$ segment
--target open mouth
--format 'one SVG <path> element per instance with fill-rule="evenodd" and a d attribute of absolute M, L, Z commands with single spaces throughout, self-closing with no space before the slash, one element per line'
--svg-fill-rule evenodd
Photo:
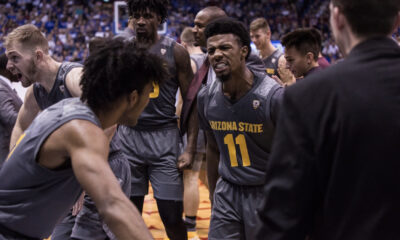
<path fill-rule="evenodd" d="M 214 67 L 214 71 L 216 72 L 220 72 L 224 71 L 227 67 L 227 64 L 225 63 L 217 63 L 219 64 L 215 64 Z"/>
<path fill-rule="evenodd" d="M 137 28 L 136 32 L 139 33 L 145 33 L 146 31 L 146 29 L 142 28 Z"/>

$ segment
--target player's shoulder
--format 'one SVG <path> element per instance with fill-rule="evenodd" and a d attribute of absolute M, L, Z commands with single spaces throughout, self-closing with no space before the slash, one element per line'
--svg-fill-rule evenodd
<path fill-rule="evenodd" d="M 208 101 L 214 97 L 217 93 L 219 88 L 220 90 L 221 88 L 221 83 L 219 80 L 215 79 L 215 80 L 207 84 L 203 84 L 197 96 L 198 101 L 202 102 L 203 103 L 206 101 Z"/>
<path fill-rule="evenodd" d="M 283 88 L 277 82 L 266 74 L 260 72 L 254 72 L 254 79 L 256 82 L 256 89 L 254 90 L 254 94 L 258 96 L 258 97 L 262 99 L 264 98 L 266 99 L 270 94 L 271 93 L 276 91 L 277 90 Z"/>

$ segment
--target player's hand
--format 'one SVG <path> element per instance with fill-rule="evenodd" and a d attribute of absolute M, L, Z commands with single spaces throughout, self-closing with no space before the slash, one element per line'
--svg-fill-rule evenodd
<path fill-rule="evenodd" d="M 178 161 L 178 169 L 182 170 L 186 168 L 190 168 L 193 162 L 193 159 L 195 154 L 193 152 L 185 151 L 179 156 Z"/>
<path fill-rule="evenodd" d="M 279 85 L 284 86 L 284 84 L 277 75 L 272 75 L 271 78 L 273 78 Z"/>
<path fill-rule="evenodd" d="M 75 204 L 74 205 L 72 209 L 72 216 L 76 216 L 79 213 L 83 206 L 85 192 L 82 192 L 81 196 L 79 198 Z"/>

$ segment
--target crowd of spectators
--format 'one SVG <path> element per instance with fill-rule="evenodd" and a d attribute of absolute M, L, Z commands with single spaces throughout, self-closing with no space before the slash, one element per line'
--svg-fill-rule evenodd
<path fill-rule="evenodd" d="M 97 36 L 102 37 L 113 36 L 115 31 L 113 27 L 113 2 L 87 0 L 0 0 L 0 53 L 4 51 L 4 36 L 14 28 L 23 24 L 32 23 L 38 27 L 45 33 L 49 43 L 52 56 L 59 61 L 82 61 L 88 53 L 87 43 L 93 37 Z M 338 48 L 332 40 L 329 28 L 329 12 L 328 8 L 329 0 L 222 0 L 206 0 L 202 1 L 194 0 L 171 0 L 171 5 L 169 9 L 169 16 L 167 22 L 167 34 L 179 41 L 179 36 L 184 27 L 193 25 L 194 16 L 200 9 L 210 5 L 217 5 L 226 11 L 229 16 L 237 18 L 247 25 L 254 19 L 258 17 L 264 17 L 268 19 L 272 33 L 272 40 L 278 40 L 286 33 L 300 27 L 316 27 L 322 32 L 324 41 L 324 49 L 323 53 L 333 59 L 339 57 Z"/>

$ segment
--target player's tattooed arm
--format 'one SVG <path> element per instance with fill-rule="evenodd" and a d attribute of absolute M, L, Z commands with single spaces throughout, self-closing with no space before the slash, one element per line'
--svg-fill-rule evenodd
<path fill-rule="evenodd" d="M 23 133 L 29 126 L 40 111 L 40 109 L 38 105 L 34 96 L 33 90 L 33 86 L 30 86 L 27 91 L 26 93 L 24 102 L 20 109 L 16 122 L 13 129 L 10 141 L 10 150 L 13 148 L 19 138 Z"/>
<path fill-rule="evenodd" d="M 206 141 L 207 143 L 206 152 L 207 174 L 209 187 L 210 199 L 211 203 L 212 203 L 214 191 L 215 191 L 216 184 L 219 177 L 218 170 L 219 160 L 220 154 L 217 143 L 213 134 L 212 131 L 205 131 L 206 135 Z"/>
<path fill-rule="evenodd" d="M 183 99 L 185 98 L 190 82 L 193 78 L 193 73 L 192 69 L 189 55 L 186 49 L 182 46 L 180 44 L 176 44 L 174 48 L 174 56 L 176 64 L 177 74 L 180 87 Z M 178 167 L 181 169 L 185 168 L 191 165 L 196 151 L 197 137 L 198 129 L 198 125 L 196 120 L 197 116 L 197 111 L 192 111 L 190 114 L 187 135 L 187 145 L 183 153 L 178 160 Z"/>

